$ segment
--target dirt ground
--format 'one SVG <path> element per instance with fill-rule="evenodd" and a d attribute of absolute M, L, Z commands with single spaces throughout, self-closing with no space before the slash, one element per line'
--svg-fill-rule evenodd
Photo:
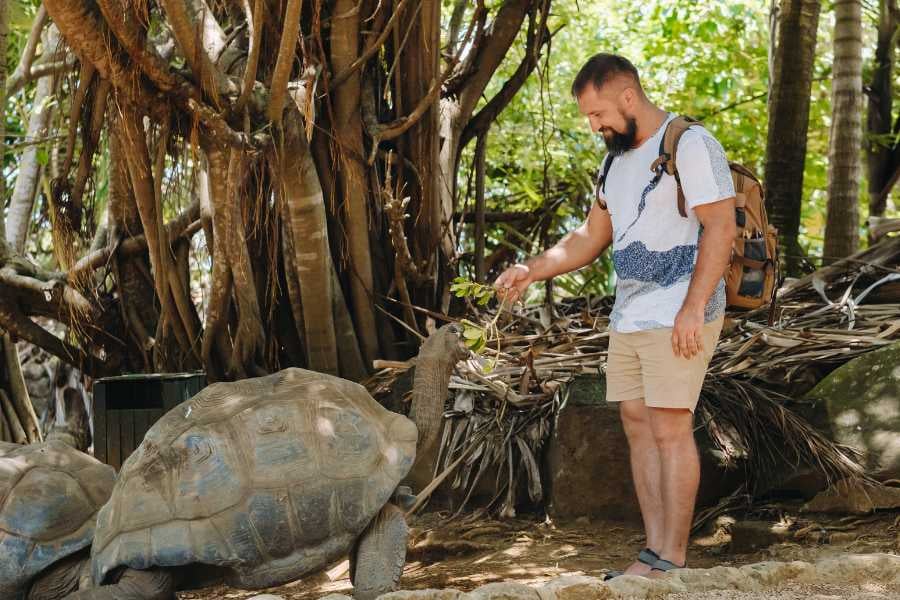
<path fill-rule="evenodd" d="M 503 581 L 537 584 L 566 575 L 602 576 L 606 571 L 626 566 L 644 543 L 638 526 L 581 519 L 569 522 L 554 522 L 548 518 L 528 517 L 501 521 L 470 516 L 450 521 L 442 513 L 428 513 L 413 521 L 407 563 L 401 584 L 402 589 L 453 588 L 467 591 L 488 583 Z M 728 519 L 721 520 L 692 538 L 688 559 L 689 567 L 738 566 L 768 560 L 811 562 L 844 553 L 900 553 L 900 512 L 890 512 L 859 518 L 794 517 L 776 509 L 752 515 L 753 519 L 790 524 L 790 530 L 803 532 L 789 539 L 749 553 L 732 553 Z M 764 600 L 772 599 L 799 600 L 873 600 L 900 597 L 900 589 L 887 589 L 875 582 L 861 586 L 819 585 L 793 586 L 764 593 L 725 591 L 669 595 L 670 600 Z M 263 593 L 280 595 L 287 600 L 312 600 L 331 593 L 351 593 L 352 588 L 345 568 L 338 564 L 325 573 L 280 587 L 249 592 L 221 586 L 179 593 L 179 598 L 195 600 L 244 599 Z"/>

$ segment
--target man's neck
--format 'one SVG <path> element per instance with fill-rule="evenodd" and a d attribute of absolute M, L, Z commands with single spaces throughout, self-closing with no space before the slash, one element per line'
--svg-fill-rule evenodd
<path fill-rule="evenodd" d="M 669 113 L 653 105 L 648 105 L 643 111 L 636 116 L 637 129 L 634 147 L 638 147 L 649 138 L 656 133 L 669 116 Z"/>

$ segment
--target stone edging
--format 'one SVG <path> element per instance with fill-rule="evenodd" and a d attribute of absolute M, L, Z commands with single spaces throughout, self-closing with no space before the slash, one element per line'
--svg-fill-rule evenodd
<path fill-rule="evenodd" d="M 621 576 L 608 582 L 589 576 L 564 576 L 537 587 L 513 582 L 490 583 L 467 593 L 452 589 L 403 590 L 382 595 L 378 600 L 568 600 L 647 599 L 662 598 L 671 593 L 700 592 L 715 590 L 760 591 L 791 583 L 847 584 L 864 583 L 900 584 L 900 556 L 889 554 L 853 554 L 819 560 L 813 564 L 801 561 L 785 562 L 769 561 L 738 567 L 719 566 L 707 569 L 684 569 L 673 571 L 666 579 L 654 580 L 636 576 Z M 347 596 L 332 594 L 320 600 L 350 600 Z"/>

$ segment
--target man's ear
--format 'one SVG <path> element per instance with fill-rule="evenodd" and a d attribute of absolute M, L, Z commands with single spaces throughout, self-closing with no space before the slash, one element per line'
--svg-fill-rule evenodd
<path fill-rule="evenodd" d="M 622 94 L 621 96 L 624 107 L 631 109 L 635 108 L 635 104 L 637 97 L 637 93 L 633 87 L 626 87 L 622 90 Z"/>

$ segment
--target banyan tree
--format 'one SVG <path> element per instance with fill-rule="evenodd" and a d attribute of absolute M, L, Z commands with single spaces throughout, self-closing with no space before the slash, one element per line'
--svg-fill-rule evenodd
<path fill-rule="evenodd" d="M 210 380 L 243 378 L 294 365 L 359 379 L 374 359 L 409 355 L 428 311 L 447 310 L 457 248 L 452 217 L 457 201 L 457 169 L 463 148 L 486 131 L 535 67 L 548 41 L 549 0 L 444 3 L 428 0 L 44 0 L 17 69 L 7 76 L 6 93 L 53 94 L 54 100 L 32 126 L 52 140 L 48 158 L 20 152 L 0 258 L 0 329 L 41 347 L 95 376 L 120 372 L 206 370 Z M 25 243 L 32 235 L 50 239 L 55 260 L 50 267 L 29 258 Z M 519 48 L 508 78 L 488 86 L 513 44 Z M 198 272 L 209 285 L 197 288 Z"/>

